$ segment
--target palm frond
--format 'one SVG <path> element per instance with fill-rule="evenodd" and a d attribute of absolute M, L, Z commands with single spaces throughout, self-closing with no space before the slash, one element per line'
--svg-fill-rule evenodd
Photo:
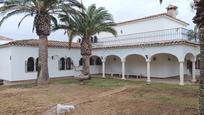
<path fill-rule="evenodd" d="M 15 15 L 20 14 L 27 12 L 29 13 L 31 11 L 28 9 L 23 9 L 19 10 L 16 10 L 9 13 L 0 20 L 0 27 L 4 21 L 11 17 Z"/>
<path fill-rule="evenodd" d="M 115 37 L 117 34 L 117 33 L 115 29 L 111 27 L 115 25 L 112 15 L 108 13 L 108 11 L 103 7 L 101 7 L 97 8 L 95 4 L 93 4 L 87 8 L 79 13 L 71 14 L 67 13 L 67 8 L 64 8 L 63 13 L 59 15 L 60 21 L 62 21 L 64 25 L 64 26 L 61 25 L 61 27 L 66 27 L 64 29 L 68 31 L 69 33 L 68 35 L 71 40 L 73 37 L 73 32 L 74 34 L 75 35 L 82 36 L 82 39 L 85 39 L 90 38 L 94 35 L 101 32 L 107 32 L 112 33 Z"/>
<path fill-rule="evenodd" d="M 33 15 L 31 14 L 27 14 L 19 21 L 18 25 L 18 29 L 19 28 L 24 19 L 27 18 L 27 17 Z"/>

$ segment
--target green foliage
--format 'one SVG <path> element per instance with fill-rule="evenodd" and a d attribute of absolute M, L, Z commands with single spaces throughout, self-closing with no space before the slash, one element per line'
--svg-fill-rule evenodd
<path fill-rule="evenodd" d="M 187 34 L 188 38 L 188 40 L 195 40 L 193 41 L 198 42 L 199 40 L 199 35 L 200 37 L 199 33 L 200 35 L 199 30 L 199 29 L 196 25 L 194 28 L 194 29 L 189 30 Z"/>
<path fill-rule="evenodd" d="M 55 15 L 59 14 L 59 13 L 64 6 L 65 8 L 65 6 L 71 10 L 75 10 L 77 8 L 75 7 L 80 8 L 82 7 L 80 3 L 75 0 L 6 0 L 3 5 L 3 6 L 0 7 L 0 14 L 4 16 L 3 17 L 0 21 L 0 27 L 4 21 L 12 16 L 19 14 L 23 14 L 24 16 L 20 22 L 19 22 L 18 26 L 20 26 L 21 22 L 26 18 L 30 16 L 42 15 L 44 14 L 48 15 L 53 23 L 53 24 L 57 25 L 57 20 L 55 17 Z M 36 25 L 36 17 L 33 23 L 33 29 L 34 29 Z"/>
<path fill-rule="evenodd" d="M 93 4 L 86 9 L 78 11 L 76 16 L 76 12 L 74 15 L 66 13 L 69 12 L 69 9 L 65 8 L 63 9 L 63 13 L 59 14 L 60 21 L 64 23 L 61 25 L 57 25 L 55 28 L 55 30 L 60 29 L 64 29 L 69 37 L 69 46 L 70 46 L 72 41 L 75 36 L 79 36 L 83 39 L 89 39 L 94 35 L 101 32 L 107 32 L 111 33 L 116 36 L 117 34 L 117 32 L 111 27 L 115 25 L 112 15 L 108 13 L 108 11 L 103 7 L 96 8 L 95 4 Z"/>
<path fill-rule="evenodd" d="M 195 4 L 196 14 L 194 18 L 193 19 L 194 23 L 197 24 L 198 28 L 203 28 L 204 26 L 204 22 L 203 24 L 204 20 L 204 1 L 202 0 L 195 0 L 194 2 Z"/>

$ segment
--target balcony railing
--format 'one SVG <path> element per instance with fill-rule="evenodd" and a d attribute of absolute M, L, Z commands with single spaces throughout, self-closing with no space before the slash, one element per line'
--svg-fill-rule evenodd
<path fill-rule="evenodd" d="M 162 30 L 147 32 L 137 33 L 125 35 L 123 35 L 115 37 L 100 38 L 100 39 L 99 43 L 98 43 L 92 44 L 97 47 L 98 46 L 113 46 L 122 45 L 140 43 L 157 42 L 162 41 L 179 40 L 189 40 L 188 33 L 189 30 L 182 28 L 173 28 L 175 29 L 170 29 Z"/>

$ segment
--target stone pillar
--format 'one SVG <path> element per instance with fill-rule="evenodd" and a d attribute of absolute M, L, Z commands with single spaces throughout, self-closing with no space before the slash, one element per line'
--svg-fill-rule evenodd
<path fill-rule="evenodd" d="M 125 59 L 123 59 L 121 60 L 122 64 L 122 79 L 126 79 L 125 76 Z"/>
<path fill-rule="evenodd" d="M 196 82 L 196 74 L 195 61 L 193 59 L 192 64 L 192 82 Z"/>
<path fill-rule="evenodd" d="M 184 85 L 184 62 L 182 61 L 178 62 L 180 63 L 180 81 L 179 85 Z"/>
<path fill-rule="evenodd" d="M 145 62 L 147 62 L 147 82 L 150 83 L 151 82 L 150 75 L 150 62 L 152 61 L 149 60 Z"/>
<path fill-rule="evenodd" d="M 102 60 L 102 77 L 105 78 L 105 65 L 106 59 L 104 57 Z"/>

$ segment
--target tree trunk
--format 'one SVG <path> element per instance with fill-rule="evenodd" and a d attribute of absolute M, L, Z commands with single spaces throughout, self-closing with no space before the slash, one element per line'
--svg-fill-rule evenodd
<path fill-rule="evenodd" d="M 34 21 L 35 26 L 37 35 L 39 36 L 39 64 L 38 62 L 39 69 L 37 77 L 37 84 L 41 84 L 40 85 L 44 84 L 48 84 L 49 80 L 48 67 L 48 40 L 47 36 L 51 35 L 50 34 L 51 20 L 51 19 L 48 13 L 40 13 L 36 15 Z"/>
<path fill-rule="evenodd" d="M 82 71 L 83 75 L 87 75 L 90 76 L 90 66 L 89 62 L 90 56 L 88 55 L 84 55 L 82 56 L 83 62 L 83 70 Z"/>
<path fill-rule="evenodd" d="M 88 75 L 90 80 L 90 61 L 89 63 L 92 50 L 92 47 L 91 42 L 89 38 L 84 38 L 83 40 L 82 38 L 81 49 L 81 53 L 83 61 L 83 67 L 82 74 L 84 75 Z"/>
<path fill-rule="evenodd" d="M 48 84 L 49 80 L 48 67 L 48 43 L 47 36 L 40 36 L 39 41 L 39 60 L 38 64 L 39 68 L 38 73 L 37 84 L 41 85 L 46 84 Z"/>
<path fill-rule="evenodd" d="M 201 52 L 200 57 L 200 81 L 199 96 L 199 109 L 200 115 L 204 115 L 204 28 L 203 28 L 201 29 L 200 30 L 200 54 Z"/>

